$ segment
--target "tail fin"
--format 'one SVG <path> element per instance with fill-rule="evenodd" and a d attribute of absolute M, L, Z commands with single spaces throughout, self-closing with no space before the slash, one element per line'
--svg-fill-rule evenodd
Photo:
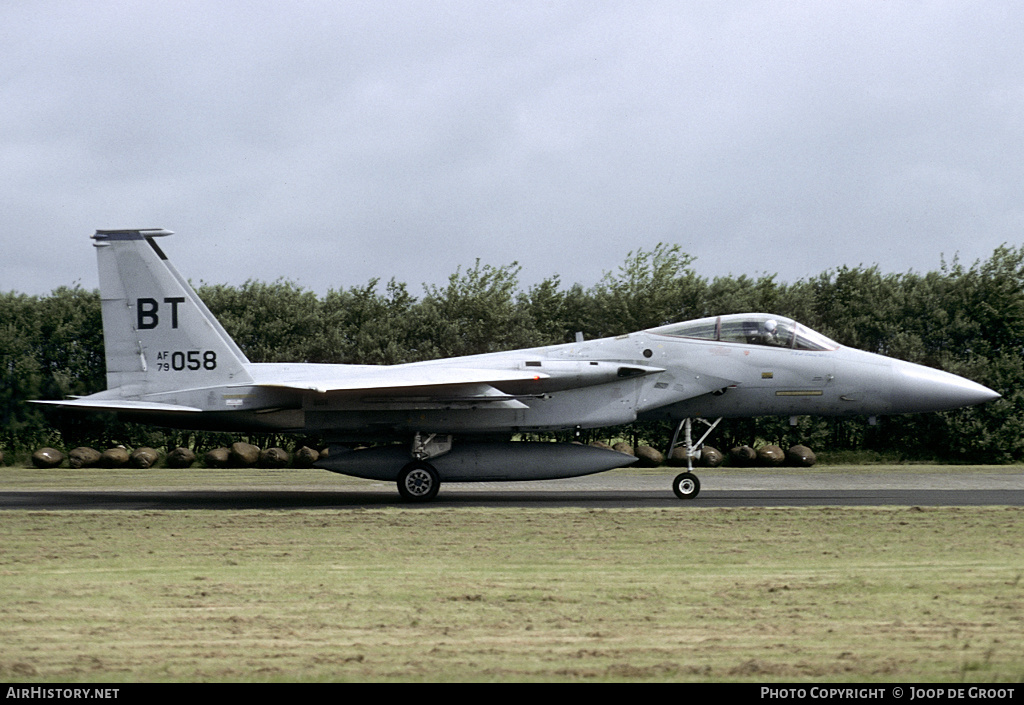
<path fill-rule="evenodd" d="M 170 231 L 159 229 L 98 230 L 93 237 L 97 248 L 108 389 L 119 388 L 126 397 L 185 389 L 198 389 L 229 384 L 244 384 L 252 381 L 246 367 L 249 361 L 187 282 L 177 271 L 154 241 L 155 237 L 171 235 Z"/>

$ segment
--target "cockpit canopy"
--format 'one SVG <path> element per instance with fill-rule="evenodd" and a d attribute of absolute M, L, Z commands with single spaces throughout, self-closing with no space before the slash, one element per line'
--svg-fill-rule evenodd
<path fill-rule="evenodd" d="M 695 339 L 768 346 L 813 351 L 836 350 L 841 346 L 825 336 L 790 319 L 769 314 L 752 313 L 710 317 L 668 325 L 648 330 L 653 334 Z"/>

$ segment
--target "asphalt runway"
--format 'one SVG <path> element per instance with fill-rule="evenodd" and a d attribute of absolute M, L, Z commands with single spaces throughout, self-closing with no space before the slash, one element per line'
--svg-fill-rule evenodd
<path fill-rule="evenodd" d="M 635 475 L 619 473 L 543 482 L 454 483 L 443 486 L 437 498 L 428 504 L 410 505 L 401 501 L 393 484 L 353 480 L 335 489 L 291 487 L 277 488 L 94 490 L 0 490 L 0 510 L 228 510 L 349 509 L 392 506 L 412 508 L 489 507 L 678 508 L 682 510 L 718 507 L 897 506 L 1024 506 L 1024 473 L 1019 470 L 934 473 L 897 472 L 780 474 L 716 472 L 702 478 L 702 491 L 695 500 L 678 500 L 669 488 L 674 473 Z"/>

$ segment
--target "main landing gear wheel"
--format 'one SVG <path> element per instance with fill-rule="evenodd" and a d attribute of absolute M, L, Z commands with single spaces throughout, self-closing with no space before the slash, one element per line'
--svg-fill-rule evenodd
<path fill-rule="evenodd" d="M 684 472 L 677 476 L 673 482 L 673 490 L 676 496 L 680 499 L 692 499 L 696 498 L 700 490 L 700 483 L 698 477 L 689 472 Z"/>
<path fill-rule="evenodd" d="M 398 490 L 403 499 L 410 502 L 426 502 L 435 498 L 439 490 L 440 482 L 437 472 L 430 464 L 420 461 L 416 461 L 408 464 L 400 471 L 397 482 Z"/>

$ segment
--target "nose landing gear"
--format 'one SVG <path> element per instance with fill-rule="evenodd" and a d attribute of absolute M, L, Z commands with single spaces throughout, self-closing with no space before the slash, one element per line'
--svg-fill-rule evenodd
<path fill-rule="evenodd" d="M 700 449 L 706 439 L 722 420 L 721 416 L 712 423 L 700 418 L 696 419 L 709 427 L 695 444 L 692 439 L 692 418 L 685 418 L 681 420 L 674 433 L 668 452 L 667 457 L 671 457 L 672 453 L 679 443 L 679 435 L 683 433 L 683 444 L 687 461 L 688 471 L 680 474 L 673 480 L 673 491 L 679 499 L 695 499 L 700 491 L 700 482 L 696 475 L 692 473 L 694 460 L 699 459 L 701 453 Z"/>

